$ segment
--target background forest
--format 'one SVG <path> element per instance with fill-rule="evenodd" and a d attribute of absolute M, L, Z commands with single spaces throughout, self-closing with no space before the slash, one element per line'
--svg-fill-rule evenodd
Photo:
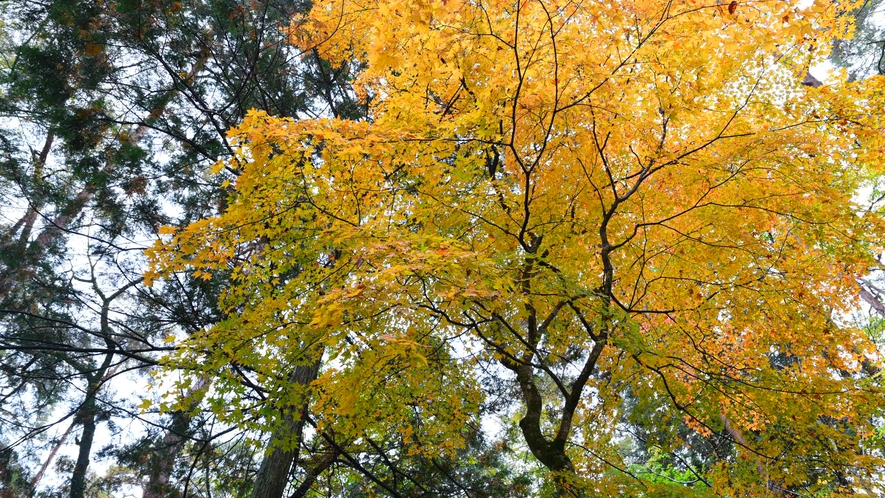
<path fill-rule="evenodd" d="M 507 343 L 458 318 L 434 299 L 449 292 L 432 281 L 425 307 L 437 320 L 415 340 L 401 323 L 411 318 L 353 305 L 346 316 L 328 308 L 337 291 L 326 279 L 351 260 L 354 276 L 399 247 L 365 244 L 353 250 L 357 235 L 342 232 L 314 244 L 288 235 L 307 225 L 321 233 L 334 223 L 294 209 L 291 224 L 272 224 L 280 199 L 247 192 L 249 169 L 238 164 L 283 156 L 335 168 L 357 156 L 407 158 L 383 178 L 405 193 L 427 187 L 406 170 L 421 157 L 443 156 L 446 167 L 475 168 L 486 182 L 515 177 L 516 146 L 500 141 L 512 124 L 489 119 L 489 136 L 453 125 L 460 149 L 336 152 L 357 143 L 362 123 L 386 123 L 386 90 L 410 69 L 394 69 L 379 78 L 376 66 L 392 63 L 374 51 L 379 38 L 334 45 L 337 25 L 304 22 L 313 2 L 294 0 L 3 0 L 0 4 L 0 260 L 0 497 L 437 496 L 793 496 L 882 495 L 884 475 L 868 472 L 883 459 L 881 362 L 872 352 L 855 366 L 831 367 L 831 376 L 855 382 L 865 394 L 856 413 L 874 432 L 857 434 L 850 416 L 816 417 L 820 435 L 802 425 L 784 442 L 711 408 L 712 427 L 665 407 L 679 397 L 656 396 L 603 371 L 585 375 L 579 366 L 609 342 L 650 372 L 665 367 L 639 358 L 654 346 L 635 342 L 650 328 L 637 318 L 633 336 L 606 331 L 612 323 L 634 323 L 629 305 L 585 322 L 586 296 L 526 305 L 527 315 L 488 308 L 481 286 L 461 294 L 502 328 L 513 322 L 542 334 L 561 310 L 575 309 L 575 327 L 586 327 L 593 347 L 540 341 L 527 346 L 538 358 L 524 361 L 538 371 L 526 374 Z M 280 357 L 277 363 L 225 356 L 225 341 L 208 338 L 211 330 L 233 337 L 247 326 L 266 283 L 311 287 L 322 325 L 343 332 L 310 357 L 288 357 L 277 343 L 252 342 L 255 356 Z M 880 18 L 883 1 L 830 6 L 857 21 L 856 35 L 815 47 L 852 83 L 885 75 L 885 35 Z M 339 363 L 370 361 L 381 343 L 392 344 L 389 378 L 447 401 L 443 408 L 403 400 L 415 395 L 397 383 L 375 413 L 355 400 L 350 410 L 330 373 Z M 615 386 L 617 400 L 598 432 L 607 434 L 605 453 L 587 443 L 588 464 L 571 453 L 553 456 L 563 411 L 596 408 L 593 401 L 580 401 L 581 381 Z M 825 317 L 822 330 L 840 321 L 863 332 L 880 354 L 885 345 L 885 283 L 877 263 L 877 243 L 868 244 L 870 262 L 862 275 L 845 271 L 857 305 L 852 313 Z M 236 264 L 202 265 L 200 222 L 244 211 L 256 215 L 239 234 Z M 454 77 L 454 96 L 432 88 L 398 106 L 435 104 L 434 119 L 478 119 L 464 110 L 483 85 Z M 445 322 L 487 339 L 485 357 L 442 373 L 434 369 L 476 344 L 442 348 L 436 327 Z M 433 254 L 420 262 L 465 279 L 484 271 L 480 263 L 463 271 L 449 270 L 444 257 L 469 254 L 439 234 L 422 240 Z M 528 214 L 518 238 L 531 266 L 516 279 L 523 285 L 555 261 L 538 251 L 543 237 L 528 229 Z M 856 192 L 842 192 L 872 214 L 881 212 L 885 181 L 881 172 Z M 401 285 L 403 275 L 369 274 L 362 302 L 402 306 L 371 285 Z M 787 348 L 766 350 L 765 362 L 776 373 L 799 369 L 804 356 Z M 561 390 L 564 408 L 539 408 L 535 443 L 527 426 L 533 397 L 556 400 Z M 366 342 L 351 326 L 362 313 L 385 324 Z M 279 129 L 311 145 L 292 153 L 273 138 Z M 727 19 L 748 6 L 708 3 L 715 19 Z M 461 409 L 456 438 L 432 424 Z M 330 125 L 324 143 L 318 128 L 297 128 L 324 118 L 354 126 Z M 454 178 L 464 199 L 473 199 L 476 177 Z M 402 233 L 418 234 L 437 220 L 402 221 Z M 429 65 L 443 65 L 469 50 L 448 49 Z M 350 201 L 310 186 L 306 190 L 344 206 Z M 506 187 L 499 203 L 511 215 L 505 197 L 524 193 L 518 185 Z M 814 90 L 822 84 L 809 74 L 792 82 Z M 791 466 L 796 482 L 777 477 L 777 468 Z M 763 456 L 770 445 L 784 450 L 769 463 Z M 317 386 L 317 392 L 287 391 L 286 385 Z M 774 230 L 761 238 L 774 248 L 781 241 Z M 569 4 L 547 13 L 551 27 Z M 280 126 L 252 110 L 291 120 Z M 264 251 L 276 256 L 272 263 L 249 258 Z M 870 438 L 842 448 L 839 437 Z M 577 292 L 552 286 L 537 294 Z M 866 114 L 884 112 L 872 98 Z M 500 17 L 519 17 L 520 3 Z M 592 489 L 580 480 L 581 472 L 600 487 Z M 378 426 L 358 421 L 373 412 Z M 290 317 L 278 309 L 273 319 L 283 323 Z M 411 367 L 432 372 L 409 378 Z M 800 463 L 780 457 L 796 450 Z M 267 173 L 256 184 L 276 185 Z M 573 452 L 587 436 L 571 438 Z M 330 360 L 339 342 L 347 351 Z M 419 13 L 404 24 L 421 26 Z M 669 2 L 666 9 L 693 2 Z M 483 148 L 462 145 L 475 139 Z"/>

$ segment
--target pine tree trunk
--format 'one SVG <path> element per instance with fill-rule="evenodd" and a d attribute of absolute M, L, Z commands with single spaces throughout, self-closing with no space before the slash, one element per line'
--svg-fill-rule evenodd
<path fill-rule="evenodd" d="M 90 390 L 86 399 L 77 414 L 77 421 L 83 425 L 83 430 L 78 444 L 79 448 L 78 457 L 72 474 L 70 488 L 70 498 L 84 498 L 85 494 L 87 481 L 86 478 L 96 426 L 96 392 Z"/>
<path fill-rule="evenodd" d="M 293 464 L 297 461 L 302 438 L 307 407 L 307 401 L 298 412 L 291 410 L 284 417 L 284 421 L 272 434 L 269 444 L 270 451 L 266 455 L 257 473 L 252 493 L 252 498 L 282 498 L 283 494 L 288 483 L 288 477 Z M 306 386 L 316 379 L 319 369 L 319 360 L 312 365 L 297 366 L 289 380 L 293 383 Z"/>

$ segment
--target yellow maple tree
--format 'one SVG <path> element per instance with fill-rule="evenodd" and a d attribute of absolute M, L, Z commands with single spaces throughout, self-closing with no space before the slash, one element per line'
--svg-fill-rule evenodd
<path fill-rule="evenodd" d="M 230 422 L 261 430 L 270 427 L 244 411 L 293 406 L 309 398 L 318 426 L 357 441 L 364 434 L 399 435 L 410 453 L 452 453 L 463 444 L 461 432 L 483 402 L 479 367 L 498 364 L 502 382 L 514 382 L 519 428 L 528 451 L 551 473 L 545 491 L 597 495 L 676 493 L 658 480 L 632 472 L 620 448 L 629 422 L 654 426 L 651 443 L 665 452 L 687 447 L 690 437 L 729 441 L 729 448 L 679 492 L 718 496 L 874 494 L 882 457 L 882 389 L 877 375 L 882 354 L 863 332 L 839 319 L 857 307 L 857 278 L 865 274 L 882 243 L 883 217 L 852 200 L 883 168 L 882 78 L 812 88 L 799 85 L 809 66 L 824 57 L 834 38 L 851 35 L 842 2 L 741 1 L 737 2 L 638 0 L 603 2 L 552 0 L 317 0 L 311 14 L 291 26 L 292 41 L 337 63 L 364 61 L 355 91 L 370 103 L 370 118 L 360 122 L 332 119 L 297 120 L 254 112 L 230 134 L 239 155 L 227 165 L 238 174 L 226 213 L 193 224 L 151 250 L 151 280 L 176 271 L 228 275 L 224 322 L 191 337 L 167 361 L 170 368 L 215 373 L 220 409 Z M 242 378 L 231 365 L 246 368 L 267 395 L 260 404 L 243 397 Z M 292 368 L 322 360 L 323 366 L 309 387 L 290 382 Z"/>

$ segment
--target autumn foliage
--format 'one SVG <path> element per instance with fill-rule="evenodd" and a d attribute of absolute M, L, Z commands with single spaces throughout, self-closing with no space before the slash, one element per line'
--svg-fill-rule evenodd
<path fill-rule="evenodd" d="M 355 89 L 371 108 L 369 120 L 296 120 L 254 112 L 229 135 L 239 149 L 237 158 L 216 168 L 234 183 L 225 213 L 193 224 L 152 249 L 152 279 L 184 270 L 207 279 L 228 274 L 230 282 L 223 299 L 228 319 L 183 341 L 166 365 L 190 372 L 183 385 L 208 373 L 215 377 L 206 399 L 227 422 L 272 431 L 281 412 L 306 403 L 318 435 L 328 430 L 358 453 L 368 440 L 398 442 L 405 454 L 455 455 L 486 401 L 482 381 L 513 382 L 511 411 L 525 447 L 549 473 L 543 492 L 597 495 L 680 493 L 703 496 L 759 496 L 795 493 L 875 494 L 882 458 L 881 353 L 862 330 L 842 319 L 858 305 L 856 283 L 882 246 L 883 217 L 855 203 L 864 186 L 883 171 L 882 78 L 813 88 L 799 85 L 810 66 L 825 55 L 834 37 L 850 36 L 843 3 L 767 1 L 739 2 L 634 0 L 620 2 L 457 0 L 317 0 L 311 14 L 290 27 L 292 42 L 336 62 L 365 61 Z M 622 449 L 632 426 L 643 426 L 650 446 L 685 455 L 701 440 L 716 446 L 689 486 L 667 485 L 630 470 Z M 318 377 L 307 386 L 290 380 L 295 367 L 321 363 Z"/>

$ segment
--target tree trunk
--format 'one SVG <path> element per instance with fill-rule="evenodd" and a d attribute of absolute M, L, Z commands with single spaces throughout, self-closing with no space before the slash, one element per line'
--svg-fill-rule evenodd
<path fill-rule="evenodd" d="M 35 476 L 31 479 L 29 489 L 19 498 L 28 498 L 36 487 L 42 477 L 54 459 L 58 451 L 64 444 L 70 434 L 77 423 L 75 420 L 62 435 L 52 448 L 49 454 L 43 463 Z"/>
<path fill-rule="evenodd" d="M 97 391 L 90 388 L 86 398 L 83 404 L 77 413 L 76 420 L 83 425 L 83 430 L 78 444 L 79 448 L 78 457 L 72 474 L 70 488 L 70 498 L 84 498 L 86 489 L 87 480 L 86 480 L 91 451 L 96 427 L 96 399 Z"/>
<path fill-rule="evenodd" d="M 166 498 L 178 496 L 177 490 L 169 483 L 175 460 L 186 438 L 185 434 L 190 426 L 191 418 L 189 412 L 179 411 L 172 414 L 172 421 L 166 434 L 158 445 L 149 449 L 150 454 L 148 458 L 150 462 L 148 480 L 143 492 L 143 498 Z"/>
<path fill-rule="evenodd" d="M 308 405 L 306 401 L 296 414 L 294 410 L 289 410 L 284 416 L 283 422 L 272 434 L 269 444 L 269 451 L 266 455 L 257 473 L 252 493 L 252 498 L 282 498 L 292 466 L 298 459 Z M 297 366 L 290 378 L 291 383 L 306 386 L 315 380 L 318 374 L 320 361 L 311 365 Z"/>
<path fill-rule="evenodd" d="M 334 463 L 338 455 L 338 452 L 331 448 L 330 452 L 318 461 L 309 469 L 307 471 L 305 479 L 302 482 L 288 498 L 304 498 L 319 476 L 329 467 Z"/>
<path fill-rule="evenodd" d="M 93 282 L 98 293 L 103 301 L 100 318 L 101 330 L 108 350 L 101 365 L 93 373 L 79 369 L 87 381 L 86 396 L 75 418 L 75 422 L 83 424 L 83 430 L 78 444 L 79 448 L 78 456 L 71 479 L 70 498 L 84 498 L 87 484 L 87 473 L 96 427 L 96 417 L 98 413 L 97 397 L 102 387 L 114 374 L 118 367 L 110 368 L 114 357 L 116 347 L 110 338 L 113 332 L 109 324 L 110 304 L 129 288 L 140 283 L 140 278 L 125 285 L 107 298 L 99 291 L 97 285 Z M 76 361 L 71 363 L 76 366 Z"/>
<path fill-rule="evenodd" d="M 169 498 L 178 496 L 178 491 L 170 483 L 170 477 L 173 471 L 176 458 L 184 445 L 191 422 L 191 412 L 197 403 L 195 402 L 185 410 L 173 412 L 171 423 L 160 444 L 148 450 L 150 454 L 149 458 L 150 466 L 147 483 L 143 492 L 143 498 Z M 188 396 L 205 388 L 209 382 L 207 378 L 200 378 L 190 390 Z"/>

